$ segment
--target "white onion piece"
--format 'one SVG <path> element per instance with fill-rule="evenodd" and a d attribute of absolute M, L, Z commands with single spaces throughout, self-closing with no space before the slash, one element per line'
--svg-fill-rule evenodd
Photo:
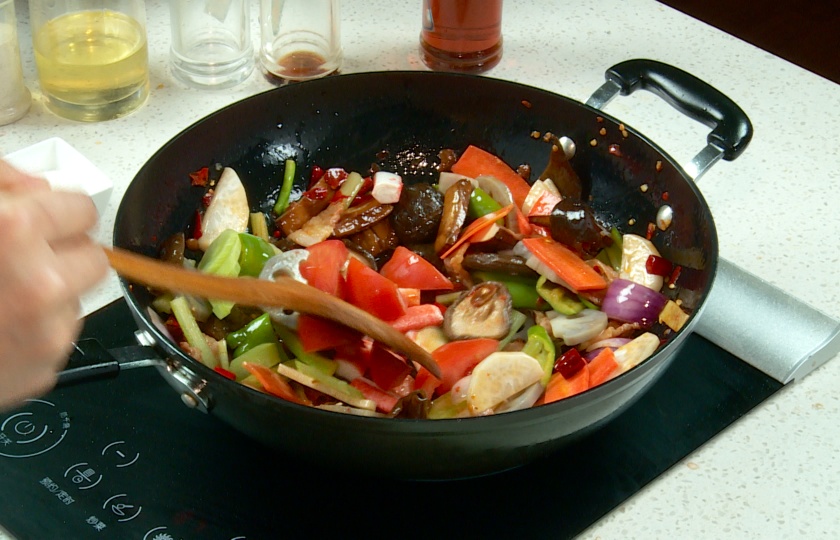
<path fill-rule="evenodd" d="M 567 316 L 554 311 L 548 312 L 553 335 L 558 338 L 562 339 L 566 345 L 573 346 L 598 336 L 608 325 L 608 318 L 606 314 L 597 310 L 585 309 L 575 315 Z"/>
<path fill-rule="evenodd" d="M 439 178 L 438 185 L 438 189 L 441 193 L 445 193 L 450 187 L 462 179 L 468 179 L 474 186 L 478 185 L 475 179 L 451 172 L 441 172 Z"/>
<path fill-rule="evenodd" d="M 467 375 L 453 384 L 450 393 L 451 403 L 456 404 L 462 402 L 467 398 L 470 382 L 473 375 Z"/>
<path fill-rule="evenodd" d="M 660 345 L 660 340 L 658 336 L 648 332 L 637 337 L 630 342 L 620 347 L 614 351 L 616 361 L 621 369 L 616 370 L 616 374 L 622 373 L 634 367 L 652 355 L 657 350 Z"/>
<path fill-rule="evenodd" d="M 480 176 L 475 179 L 479 188 L 486 192 L 498 203 L 503 207 L 505 207 L 514 203 L 512 195 L 509 188 L 503 182 L 492 176 Z M 519 233 L 519 227 L 517 218 L 515 212 L 511 212 L 505 218 L 505 226 L 515 233 Z"/>
<path fill-rule="evenodd" d="M 586 348 L 587 352 L 608 347 L 614 349 L 622 346 L 630 342 L 632 340 L 629 338 L 625 338 L 615 337 L 606 339 L 593 343 Z"/>
<path fill-rule="evenodd" d="M 323 404 L 321 405 L 317 405 L 316 408 L 328 411 L 367 417 L 384 418 L 388 416 L 373 410 L 368 410 L 341 404 Z"/>
<path fill-rule="evenodd" d="M 544 391 L 543 385 L 539 382 L 525 389 L 520 393 L 495 408 L 494 413 L 501 413 L 527 409 L 533 406 L 542 395 Z"/>
<path fill-rule="evenodd" d="M 664 277 L 648 273 L 646 267 L 647 258 L 651 255 L 655 255 L 659 256 L 660 254 L 652 242 L 640 236 L 632 234 L 623 235 L 622 257 L 620 271 L 620 278 L 638 283 L 656 291 L 661 291 L 664 281 Z"/>
<path fill-rule="evenodd" d="M 268 259 L 264 265 L 258 278 L 273 281 L 278 275 L 291 278 L 305 284 L 308 282 L 302 275 L 300 271 L 300 264 L 308 258 L 309 252 L 304 249 L 295 249 L 283 252 Z M 292 329 L 296 329 L 297 325 L 298 313 L 281 308 L 271 307 L 264 307 L 263 310 L 268 313 L 271 319 Z"/>
<path fill-rule="evenodd" d="M 363 376 L 364 374 L 354 362 L 341 358 L 335 358 L 336 368 L 334 375 L 339 378 L 343 379 L 347 381 L 352 381 Z"/>

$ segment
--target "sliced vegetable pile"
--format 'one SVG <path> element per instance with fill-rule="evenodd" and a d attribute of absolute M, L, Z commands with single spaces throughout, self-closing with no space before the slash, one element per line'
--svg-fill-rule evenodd
<path fill-rule="evenodd" d="M 661 336 L 680 329 L 689 315 L 661 291 L 672 285 L 680 269 L 662 257 L 650 239 L 603 228 L 583 197 L 581 183 L 569 163 L 568 144 L 554 138 L 548 168 L 532 185 L 497 156 L 471 145 L 441 172 L 437 184 L 411 183 L 389 171 L 373 170 L 366 174 L 313 167 L 308 190 L 294 195 L 295 161 L 288 160 L 272 214 L 252 213 L 241 181 L 234 170 L 225 167 L 216 181 L 206 169 L 190 175 L 194 184 L 206 188 L 205 207 L 197 211 L 191 229 L 167 239 L 160 254 L 164 260 L 213 274 L 268 279 L 283 275 L 317 287 L 383 319 L 430 351 L 442 371 L 441 379 L 356 331 L 324 319 L 279 309 L 262 311 L 210 299 L 161 294 L 152 302 L 173 338 L 189 354 L 222 375 L 256 389 L 299 404 L 360 415 L 440 419 L 495 414 L 550 403 L 584 391 L 620 375 L 651 356 L 661 345 Z"/>

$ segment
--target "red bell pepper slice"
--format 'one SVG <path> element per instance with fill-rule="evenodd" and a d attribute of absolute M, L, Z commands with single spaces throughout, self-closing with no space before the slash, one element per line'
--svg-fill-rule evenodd
<path fill-rule="evenodd" d="M 440 368 L 442 377 L 439 381 L 424 368 L 419 369 L 416 379 L 416 387 L 421 388 L 427 392 L 427 396 L 432 396 L 435 392 L 439 395 L 448 392 L 457 381 L 469 374 L 478 363 L 498 349 L 499 341 L 492 339 L 480 338 L 448 342 L 430 353 Z"/>
<path fill-rule="evenodd" d="M 406 308 L 406 313 L 399 318 L 391 322 L 391 326 L 404 333 L 413 330 L 417 330 L 431 326 L 438 326 L 443 323 L 444 315 L 440 308 L 437 304 L 420 304 L 422 305 L 413 306 Z"/>
<path fill-rule="evenodd" d="M 374 401 L 379 410 L 387 414 L 391 412 L 399 401 L 397 396 L 378 387 L 362 378 L 357 378 L 350 382 L 350 385 L 359 390 L 363 394 L 365 398 Z"/>
<path fill-rule="evenodd" d="M 258 379 L 266 392 L 289 401 L 300 404 L 303 403 L 286 380 L 283 379 L 279 374 L 268 368 L 255 364 L 244 362 L 243 367 Z"/>
<path fill-rule="evenodd" d="M 390 259 L 380 270 L 380 274 L 392 281 L 402 288 L 410 288 L 422 290 L 452 290 L 454 287 L 453 283 L 426 259 L 403 246 L 398 246 Z"/>
<path fill-rule="evenodd" d="M 412 370 L 411 366 L 406 363 L 400 356 L 388 349 L 374 342 L 370 355 L 367 360 L 367 374 L 372 381 L 381 388 L 389 390 L 403 382 L 405 378 Z"/>
<path fill-rule="evenodd" d="M 359 332 L 339 323 L 315 316 L 302 313 L 298 315 L 298 325 L 297 332 L 303 349 L 307 352 L 312 352 L 333 349 L 356 342 L 361 337 Z"/>
<path fill-rule="evenodd" d="M 405 308 L 397 285 L 392 281 L 386 278 L 356 259 L 351 257 L 347 269 L 345 299 L 352 304 L 385 321 L 392 321 L 405 314 Z"/>
<path fill-rule="evenodd" d="M 554 208 L 563 198 L 548 191 L 546 191 L 541 194 L 537 200 L 532 206 L 528 214 L 528 217 L 541 216 L 550 216 Z"/>
<path fill-rule="evenodd" d="M 590 387 L 596 386 L 608 380 L 618 367 L 613 350 L 609 348 L 604 348 L 588 365 L 590 376 Z"/>
<path fill-rule="evenodd" d="M 349 251 L 341 240 L 333 239 L 320 242 L 306 248 L 309 253 L 308 258 L 300 264 L 300 272 L 310 285 L 330 294 L 342 298 L 344 279 L 341 272 L 349 256 Z"/>
<path fill-rule="evenodd" d="M 452 172 L 472 178 L 484 175 L 493 176 L 505 184 L 509 189 L 516 205 L 521 208 L 530 190 L 530 185 L 500 158 L 480 148 L 470 145 L 451 168 Z"/>
<path fill-rule="evenodd" d="M 570 287 L 576 292 L 605 289 L 607 284 L 604 278 L 588 265 L 576 254 L 564 245 L 549 238 L 531 237 L 522 240 L 523 244 L 537 259 L 551 270 Z"/>
<path fill-rule="evenodd" d="M 590 387 L 590 374 L 589 366 L 585 366 L 578 370 L 574 375 L 567 379 L 559 372 L 553 374 L 549 380 L 543 398 L 543 403 L 550 403 L 582 392 L 586 390 Z"/>

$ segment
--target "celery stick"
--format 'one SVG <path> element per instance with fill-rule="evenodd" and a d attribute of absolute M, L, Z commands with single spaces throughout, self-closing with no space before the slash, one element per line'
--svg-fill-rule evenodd
<path fill-rule="evenodd" d="M 250 226 L 252 234 L 266 241 L 270 241 L 265 215 L 263 212 L 250 213 Z"/>
<path fill-rule="evenodd" d="M 195 319 L 191 311 L 187 300 L 182 296 L 176 296 L 170 303 L 171 309 L 189 345 L 199 351 L 201 358 L 197 359 L 212 369 L 219 365 L 218 360 L 208 344 Z"/>

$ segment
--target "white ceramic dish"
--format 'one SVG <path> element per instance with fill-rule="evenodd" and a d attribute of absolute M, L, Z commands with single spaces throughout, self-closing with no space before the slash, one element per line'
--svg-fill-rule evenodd
<path fill-rule="evenodd" d="M 92 197 L 100 216 L 104 215 L 114 184 L 101 170 L 77 150 L 61 138 L 53 137 L 7 155 L 3 158 L 16 167 L 31 174 L 43 177 L 56 189 L 83 192 Z"/>

